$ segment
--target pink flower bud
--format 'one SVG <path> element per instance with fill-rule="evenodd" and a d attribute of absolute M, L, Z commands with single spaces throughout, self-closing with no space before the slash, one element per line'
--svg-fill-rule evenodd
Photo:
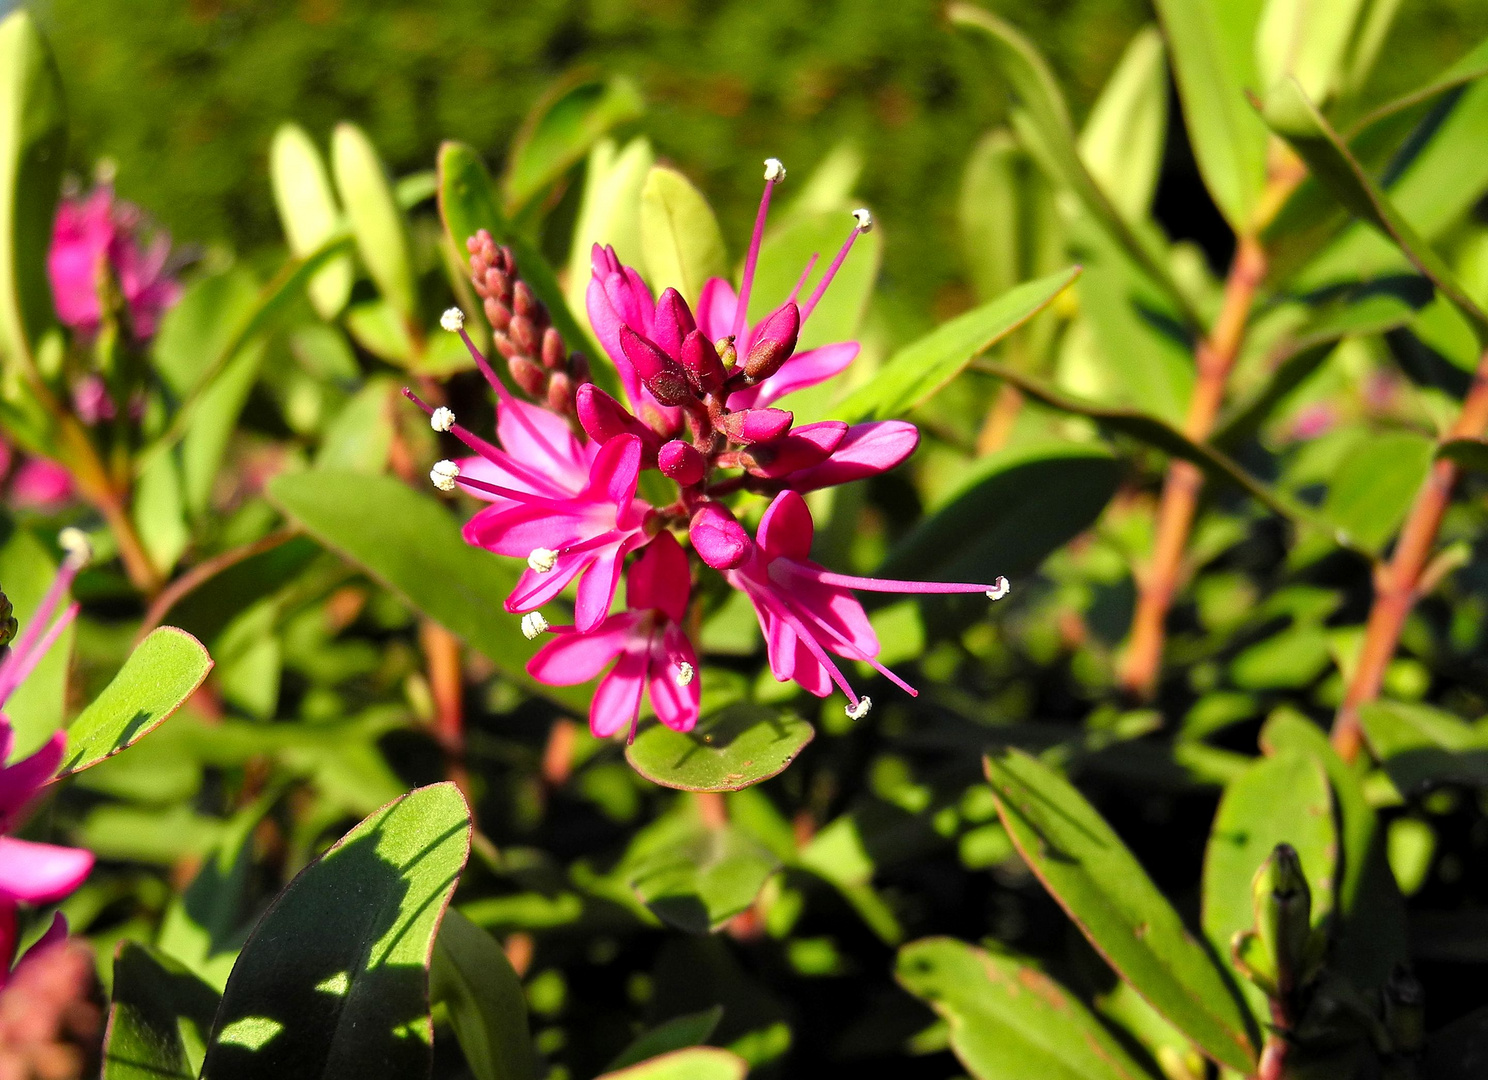
<path fill-rule="evenodd" d="M 652 342 L 637 334 L 626 325 L 619 328 L 619 337 L 625 357 L 633 365 L 639 378 L 661 405 L 678 406 L 695 399 L 681 366 Z"/>
<path fill-rule="evenodd" d="M 697 448 L 690 444 L 679 440 L 673 440 L 664 444 L 660 449 L 658 456 L 658 466 L 662 473 L 682 486 L 691 486 L 700 482 L 707 472 L 707 459 Z"/>
<path fill-rule="evenodd" d="M 720 391 L 727 376 L 724 366 L 713 344 L 699 331 L 693 330 L 683 339 L 680 349 L 681 362 L 692 385 L 703 393 L 716 393 Z"/>
<path fill-rule="evenodd" d="M 771 408 L 759 408 L 742 410 L 726 414 L 717 421 L 717 427 L 735 441 L 742 443 L 755 443 L 771 441 L 785 434 L 790 429 L 794 415 L 789 411 Z"/>
<path fill-rule="evenodd" d="M 774 374 L 794 352 L 800 328 L 800 312 L 794 301 L 788 301 L 762 322 L 744 363 L 745 376 L 753 383 Z"/>
<path fill-rule="evenodd" d="M 645 427 L 615 399 L 592 383 L 587 383 L 579 387 L 576 396 L 576 411 L 581 426 L 587 435 L 596 442 L 603 444 L 623 434 L 639 434 Z"/>
<path fill-rule="evenodd" d="M 524 356 L 520 355 L 511 355 L 508 360 L 508 367 L 513 379 L 526 393 L 534 398 L 541 398 L 546 394 L 547 380 L 546 374 L 540 367 Z"/>
<path fill-rule="evenodd" d="M 696 329 L 696 322 L 685 301 L 674 288 L 666 288 L 657 301 L 652 337 L 664 352 L 674 357 L 679 355 L 684 338 Z"/>
<path fill-rule="evenodd" d="M 828 459 L 846 437 L 849 425 L 840 421 L 827 421 L 801 427 L 772 442 L 755 444 L 740 453 L 740 461 L 749 473 L 770 480 L 821 464 Z"/>
<path fill-rule="evenodd" d="M 733 569 L 742 564 L 748 556 L 752 542 L 747 532 L 735 519 L 726 506 L 716 502 L 707 502 L 695 513 L 689 525 L 689 535 L 694 548 L 705 563 L 719 570 Z"/>

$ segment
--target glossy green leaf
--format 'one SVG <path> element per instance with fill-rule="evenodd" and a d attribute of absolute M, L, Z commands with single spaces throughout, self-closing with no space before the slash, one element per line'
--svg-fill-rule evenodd
<path fill-rule="evenodd" d="M 1252 48 L 1262 0 L 1156 0 L 1155 6 L 1164 28 L 1180 99 L 1198 167 L 1212 198 L 1236 233 L 1251 232 L 1266 178 L 1266 130 L 1247 100 L 1245 90 L 1259 90 Z"/>
<path fill-rule="evenodd" d="M 596 1080 L 743 1080 L 749 1071 L 749 1064 L 737 1054 L 729 1050 L 710 1047 L 693 1047 L 661 1055 L 620 1070 L 606 1073 Z"/>
<path fill-rule="evenodd" d="M 1383 232 L 1398 244 L 1411 263 L 1465 314 L 1483 344 L 1488 347 L 1488 317 L 1462 287 L 1448 266 L 1369 176 L 1334 129 L 1293 80 L 1284 80 L 1269 92 L 1263 112 L 1267 123 L 1306 161 L 1313 175 L 1353 214 Z"/>
<path fill-rule="evenodd" d="M 1360 716 L 1370 747 L 1398 789 L 1407 796 L 1444 784 L 1488 786 L 1488 734 L 1448 713 L 1424 704 L 1386 701 L 1372 702 L 1361 709 Z"/>
<path fill-rule="evenodd" d="M 295 1078 L 356 1076 L 363 1080 L 396 1080 L 428 1073 L 432 1063 L 432 1027 L 428 1017 L 427 970 L 439 923 L 468 856 L 471 832 L 470 811 L 453 783 L 443 783 L 415 790 L 367 818 L 286 887 L 260 920 L 234 968 L 217 1015 L 202 1072 L 202 1080 L 232 1080 L 273 1076 Z"/>
<path fill-rule="evenodd" d="M 606 1072 L 618 1070 L 662 1054 L 702 1044 L 711 1037 L 723 1015 L 724 1009 L 720 1004 L 708 1009 L 676 1017 L 641 1034 L 620 1053 L 608 1066 Z"/>
<path fill-rule="evenodd" d="M 514 230 L 501 211 L 490 175 L 474 150 L 462 143 L 447 141 L 441 145 L 438 158 L 439 206 L 446 233 L 463 263 L 466 257 L 467 241 L 483 228 L 498 242 L 509 246 L 515 255 L 520 275 L 547 308 L 554 324 L 570 350 L 583 352 L 589 360 L 595 383 L 614 394 L 621 392 L 613 364 L 586 329 L 573 317 L 559 282 L 536 246 L 522 234 Z"/>
<path fill-rule="evenodd" d="M 985 764 L 1005 827 L 1024 860 L 1105 960 L 1164 1016 L 1220 1064 L 1247 1073 L 1254 1067 L 1254 1033 L 1249 1015 L 1234 989 L 1111 828 L 1072 785 L 1032 757 L 1010 749 L 988 757 Z"/>
<path fill-rule="evenodd" d="M 704 283 L 709 277 L 724 276 L 727 272 L 725 248 L 717 220 L 703 195 L 681 172 L 666 166 L 652 166 L 641 189 L 640 216 L 640 240 L 646 280 L 657 296 L 667 287 L 674 287 L 692 307 L 696 307 Z"/>
<path fill-rule="evenodd" d="M 331 148 L 332 172 L 360 257 L 382 296 L 406 322 L 413 320 L 417 312 L 417 290 L 411 259 L 410 242 L 404 217 L 396 202 L 384 165 L 366 134 L 354 124 L 343 122 L 333 132 Z"/>
<path fill-rule="evenodd" d="M 139 478 L 135 491 L 131 513 L 140 540 L 151 563 L 163 577 L 167 577 L 191 539 L 185 516 L 184 496 L 178 462 L 173 455 L 157 455 Z"/>
<path fill-rule="evenodd" d="M 276 207 L 291 252 L 302 259 L 313 253 L 342 228 L 341 211 L 337 204 L 323 157 L 308 134 L 297 124 L 285 123 L 276 131 L 270 149 L 270 175 Z M 346 304 L 353 282 L 354 270 L 350 256 L 338 256 L 315 274 L 306 287 L 312 302 L 323 319 L 334 319 Z"/>
<path fill-rule="evenodd" d="M 895 353 L 871 380 L 851 393 L 834 411 L 834 415 L 851 423 L 900 417 L 927 401 L 956 377 L 977 356 L 1049 305 L 1081 273 L 1077 266 L 1019 286 L 996 299 L 956 317 Z"/>
<path fill-rule="evenodd" d="M 951 1049 L 975 1080 L 1134 1080 L 1150 1076 L 1075 996 L 1030 964 L 949 938 L 926 938 L 901 948 L 895 978 L 911 993 L 925 1001 L 949 1024 Z"/>
<path fill-rule="evenodd" d="M 174 961 L 136 942 L 122 941 L 113 963 L 113 992 L 103 1047 L 102 1080 L 196 1080 L 220 997 L 217 991 Z"/>
<path fill-rule="evenodd" d="M 503 605 L 519 577 L 524 564 L 465 544 L 456 519 L 433 497 L 416 492 L 395 478 L 319 468 L 299 475 L 279 475 L 269 486 L 269 497 L 319 542 L 355 564 L 491 660 L 508 677 L 570 707 L 588 709 L 589 691 L 583 687 L 549 687 L 538 684 L 526 674 L 525 665 L 539 647 L 520 633 L 520 616 L 508 614 Z"/>
<path fill-rule="evenodd" d="M 4 714 L 14 730 L 13 758 L 29 754 L 43 745 L 63 724 L 68 673 L 76 630 L 70 625 L 5 704 Z M 57 573 L 57 565 L 47 547 L 29 530 L 22 528 L 15 530 L 0 548 L 0 589 L 10 601 L 20 628 L 24 630 L 34 618 L 36 610 Z M 64 594 L 54 617 L 63 610 L 70 599 Z"/>
<path fill-rule="evenodd" d="M 1156 190 L 1166 134 L 1168 97 L 1166 60 L 1162 38 L 1156 27 L 1147 27 L 1134 35 L 1092 109 L 1079 138 L 1079 154 L 1093 178 L 1125 219 L 1134 222 L 1146 217 Z"/>
<path fill-rule="evenodd" d="M 67 118 L 60 76 L 50 50 L 28 10 L 14 10 L 0 21 L 0 353 L 9 371 L 19 370 L 18 365 L 33 362 L 33 349 L 42 332 L 55 321 L 45 266 L 67 147 Z"/>
<path fill-rule="evenodd" d="M 1202 925 L 1216 955 L 1229 959 L 1232 939 L 1239 932 L 1253 929 L 1252 879 L 1278 844 L 1289 843 L 1297 852 L 1311 891 L 1312 919 L 1315 927 L 1331 913 L 1339 844 L 1334 824 L 1331 792 L 1323 766 L 1314 758 L 1302 752 L 1261 758 L 1225 788 L 1210 834 L 1204 860 Z M 1269 1004 L 1264 994 L 1248 980 L 1237 980 L 1259 1023 L 1270 1022 Z"/>
<path fill-rule="evenodd" d="M 201 685 L 214 663 L 199 640 L 174 627 L 159 627 L 141 641 L 106 688 L 71 724 L 59 777 L 82 771 L 121 751 L 165 721 Z"/>
<path fill-rule="evenodd" d="M 151 346 L 151 361 L 176 399 L 183 399 L 202 383 L 210 365 L 232 345 L 239 329 L 251 319 L 259 297 L 259 286 L 251 270 L 239 264 L 222 272 L 203 276 L 187 286 L 179 301 L 164 315 Z"/>
<path fill-rule="evenodd" d="M 645 106 L 636 84 L 622 76 L 603 81 L 585 81 L 576 86 L 560 87 L 557 95 L 536 103 L 508 150 L 508 165 L 502 183 L 506 211 L 513 214 L 532 201 L 586 154 L 595 141 L 616 125 L 641 116 Z"/>
<path fill-rule="evenodd" d="M 640 235 L 640 191 L 656 157 L 648 139 L 638 136 L 621 148 L 611 139 L 601 139 L 590 152 L 586 165 L 584 189 L 572 237 L 565 290 L 567 301 L 573 311 L 586 312 L 586 293 L 592 275 L 591 252 L 593 244 L 612 245 L 623 264 L 638 266 L 641 260 Z"/>
<path fill-rule="evenodd" d="M 736 791 L 775 776 L 785 769 L 816 734 L 810 723 L 789 712 L 757 705 L 739 704 L 728 707 L 702 719 L 692 731 L 682 734 L 657 723 L 643 728 L 626 751 L 627 760 L 642 776 L 662 786 L 689 791 Z"/>
<path fill-rule="evenodd" d="M 1144 235 L 1134 231 L 1093 176 L 1080 156 L 1067 104 L 1047 63 L 1034 46 L 1014 27 L 981 8 L 965 3 L 952 3 L 947 11 L 953 23 L 981 30 L 992 47 L 999 67 L 1026 109 L 1029 122 L 1019 132 L 1038 139 L 1040 152 L 1058 181 L 1071 190 L 1095 220 L 1142 270 L 1180 307 L 1187 321 L 1196 326 L 1202 322 L 1167 269 L 1166 256 Z"/>
<path fill-rule="evenodd" d="M 528 1029 L 526 999 L 520 979 L 495 939 L 453 908 L 445 913 L 434 947 L 429 976 L 430 1004 L 443 1002 L 474 1080 L 536 1080 L 537 1068 Z"/>
<path fill-rule="evenodd" d="M 1121 470 L 1115 458 L 1101 446 L 1069 443 L 1042 443 L 1011 448 L 979 459 L 952 494 L 892 549 L 878 572 L 881 576 L 954 581 L 993 581 L 998 575 L 1015 576 L 1034 570 L 1048 554 L 1092 525 L 1115 492 Z"/>
<path fill-rule="evenodd" d="M 1348 542 L 1377 552 L 1393 535 L 1405 517 L 1429 470 L 1435 448 L 1435 441 L 1414 432 L 1400 431 L 1371 436 L 1363 440 L 1339 467 L 1331 482 L 1321 512 L 1324 517 L 1346 535 Z"/>
<path fill-rule="evenodd" d="M 628 867 L 627 877 L 638 898 L 662 921 L 690 933 L 705 934 L 722 927 L 731 918 L 750 908 L 769 876 L 781 867 L 779 859 L 746 833 L 729 825 L 719 828 L 679 823 L 679 829 L 659 849 Z"/>
<path fill-rule="evenodd" d="M 1021 253 L 1023 183 L 1027 172 L 1027 155 L 1007 129 L 996 129 L 983 136 L 973 148 L 963 174 L 958 204 L 958 234 L 963 259 L 978 298 L 988 301 L 1010 290 L 1023 279 Z"/>
<path fill-rule="evenodd" d="M 1138 283 L 1115 267 L 1098 265 L 1087 268 L 1077 285 L 1082 315 L 1087 319 L 1104 361 L 1102 375 L 1111 385 L 1113 404 L 1121 404 L 1154 414 L 1176 427 L 1184 424 L 1195 380 L 1193 345 L 1175 327 L 1165 325 L 1146 308 L 1135 288 Z"/>
<path fill-rule="evenodd" d="M 1256 50 L 1257 86 L 1265 90 L 1287 76 L 1295 78 L 1310 98 L 1320 103 L 1328 102 L 1340 87 L 1345 75 L 1344 67 L 1357 22 L 1366 7 L 1365 0 L 1333 0 L 1325 4 L 1314 4 L 1304 0 L 1267 0 L 1256 30 Z"/>

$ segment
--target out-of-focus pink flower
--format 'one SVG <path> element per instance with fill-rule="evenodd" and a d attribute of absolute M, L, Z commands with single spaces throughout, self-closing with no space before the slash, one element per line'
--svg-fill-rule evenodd
<path fill-rule="evenodd" d="M 590 727 L 596 737 L 610 737 L 628 726 L 632 742 L 643 696 L 648 687 L 652 704 L 661 723 L 678 731 L 690 731 L 698 719 L 700 698 L 695 651 L 681 625 L 685 618 L 691 583 L 687 555 L 670 533 L 661 533 L 627 571 L 627 610 L 609 615 L 587 634 L 570 627 L 552 628 L 557 637 L 542 648 L 527 666 L 534 678 L 550 685 L 572 685 L 589 680 L 614 661 L 614 667 L 602 679 L 591 702 Z"/>
<path fill-rule="evenodd" d="M 9 499 L 16 506 L 46 511 L 55 509 L 71 501 L 75 495 L 75 486 L 70 473 L 60 465 L 42 458 L 24 457 L 10 478 Z"/>
<path fill-rule="evenodd" d="M 849 699 L 848 714 L 856 718 L 864 714 L 871 702 L 855 693 L 829 654 L 867 663 L 912 696 L 918 692 L 875 659 L 880 647 L 866 614 L 850 590 L 923 594 L 984 592 L 993 600 L 1006 593 L 1007 583 L 981 584 L 901 581 L 859 577 L 830 572 L 809 559 L 815 527 L 803 497 L 787 490 L 776 497 L 762 518 L 754 547 L 739 568 L 724 572 L 729 583 L 746 594 L 753 604 L 766 641 L 771 671 L 780 682 L 793 680 L 818 698 L 830 695 L 834 682 Z"/>
<path fill-rule="evenodd" d="M 83 423 L 91 426 L 107 420 L 112 420 L 117 414 L 116 406 L 102 377 L 97 374 L 91 374 L 86 376 L 73 387 L 73 400 L 74 412 Z"/>
<path fill-rule="evenodd" d="M 59 208 L 48 258 L 48 268 L 57 315 L 69 327 L 87 334 L 96 331 L 100 323 L 99 276 L 104 265 L 111 270 L 128 307 L 135 337 L 143 341 L 154 335 L 160 316 L 180 298 L 180 285 L 166 272 L 171 243 L 167 234 L 157 230 L 147 243 L 143 235 L 143 216 L 136 206 L 116 198 L 110 185 L 100 185 L 85 197 L 65 198 Z"/>
<path fill-rule="evenodd" d="M 1295 440 L 1310 440 L 1325 434 L 1335 426 L 1338 420 L 1337 410 L 1332 404 L 1325 402 L 1317 402 L 1305 407 L 1296 414 L 1290 426 L 1290 435 Z"/>

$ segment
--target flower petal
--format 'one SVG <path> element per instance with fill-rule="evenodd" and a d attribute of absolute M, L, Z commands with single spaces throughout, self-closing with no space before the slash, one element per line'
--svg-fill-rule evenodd
<path fill-rule="evenodd" d="M 627 606 L 636 610 L 660 610 L 671 622 L 680 624 L 684 620 L 691 589 L 691 572 L 687 554 L 670 531 L 663 531 L 656 536 L 630 568 L 627 577 Z"/>
<path fill-rule="evenodd" d="M 53 777 L 64 756 L 66 741 L 66 732 L 59 731 L 39 750 L 9 766 L 0 769 L 0 828 L 4 825 L 6 819 L 22 807 Z"/>
<path fill-rule="evenodd" d="M 542 647 L 527 665 L 527 670 L 535 679 L 548 685 L 563 686 L 585 682 L 595 677 L 625 649 L 639 619 L 637 615 L 627 612 L 608 617 L 589 634 L 565 627 L 554 628 L 554 638 Z"/>
<path fill-rule="evenodd" d="M 757 533 L 757 543 L 764 548 L 767 560 L 784 557 L 802 561 L 809 559 L 814 533 L 814 523 L 804 498 L 793 491 L 782 491 L 772 502 L 763 515 Z"/>
<path fill-rule="evenodd" d="M 591 732 L 598 737 L 609 737 L 629 727 L 638 714 L 648 666 L 649 648 L 637 649 L 631 648 L 622 653 L 614 668 L 601 680 L 591 704 L 590 717 Z"/>
<path fill-rule="evenodd" d="M 732 327 L 737 307 L 737 297 L 731 284 L 724 278 L 714 277 L 706 280 L 701 290 L 697 314 L 697 326 L 709 340 L 714 342 L 732 333 Z"/>
<path fill-rule="evenodd" d="M 919 431 L 913 424 L 903 421 L 892 420 L 858 424 L 851 427 L 837 448 L 825 462 L 789 475 L 787 482 L 792 489 L 802 492 L 849 482 L 886 472 L 898 466 L 912 454 L 918 445 Z"/>
<path fill-rule="evenodd" d="M 50 903 L 74 891 L 88 875 L 94 863 L 94 855 L 89 851 L 21 840 L 13 837 L 0 836 L 0 902 Z"/>
<path fill-rule="evenodd" d="M 789 393 L 816 385 L 837 375 L 852 363 L 861 348 L 857 342 L 844 342 L 827 345 L 798 353 L 789 358 L 775 373 L 753 386 L 736 391 L 729 396 L 728 407 L 733 410 L 767 406 Z"/>
<path fill-rule="evenodd" d="M 671 729 L 684 732 L 691 730 L 699 717 L 701 681 L 695 674 L 684 687 L 677 682 L 678 660 L 688 663 L 696 671 L 697 659 L 691 643 L 679 627 L 672 625 L 665 630 L 660 640 L 652 645 L 649 667 L 649 689 L 652 705 L 660 722 Z"/>

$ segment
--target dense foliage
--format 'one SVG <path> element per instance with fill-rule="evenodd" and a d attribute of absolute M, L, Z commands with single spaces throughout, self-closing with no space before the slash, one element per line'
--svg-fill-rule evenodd
<path fill-rule="evenodd" d="M 0 482 L 0 1076 L 649 1078 L 811 1075 L 867 1066 L 913 1077 L 1472 1077 L 1488 1053 L 1488 997 L 1476 975 L 1488 941 L 1484 489 L 1488 460 L 1488 48 L 1472 7 L 1386 0 L 1158 0 L 1154 10 L 1089 0 L 1005 21 L 981 6 L 751 4 L 616 6 L 424 13 L 396 5 L 202 3 L 110 24 L 109 5 L 54 4 L 0 20 Z"/>

